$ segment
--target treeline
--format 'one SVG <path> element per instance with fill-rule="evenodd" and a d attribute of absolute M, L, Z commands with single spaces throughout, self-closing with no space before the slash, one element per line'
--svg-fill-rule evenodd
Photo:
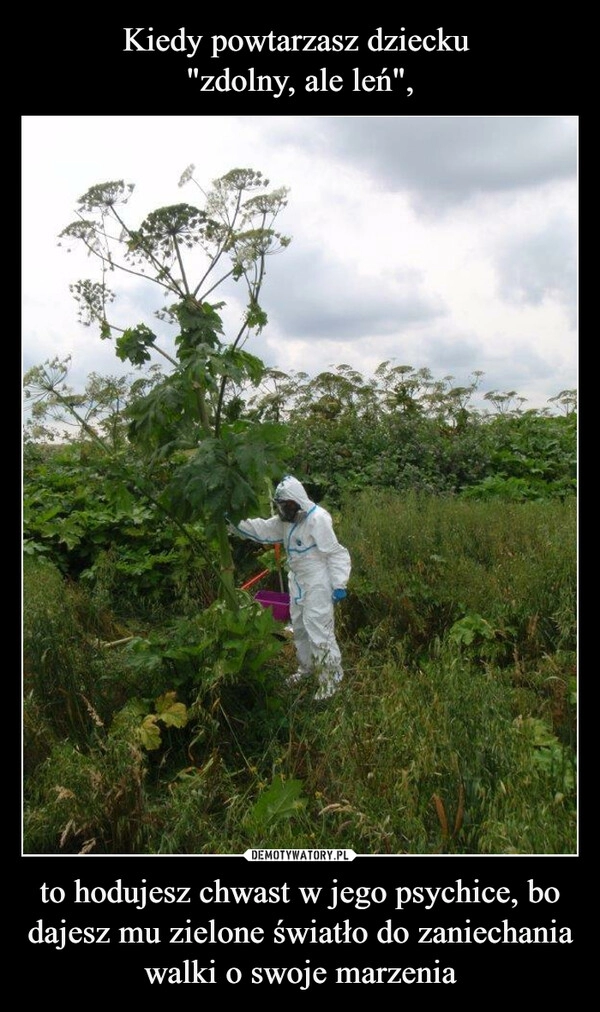
<path fill-rule="evenodd" d="M 485 394 L 485 409 L 472 406 L 481 374 L 476 373 L 470 386 L 453 386 L 451 376 L 436 381 L 427 370 L 393 365 L 382 363 L 368 382 L 346 366 L 304 381 L 291 392 L 291 405 L 287 413 L 293 465 L 307 476 L 324 495 L 330 490 L 336 501 L 363 488 L 393 488 L 398 490 L 523 501 L 572 494 L 576 489 L 576 416 L 574 391 L 563 391 L 550 402 L 548 410 L 525 410 L 525 402 L 513 392 Z M 272 410 L 272 398 L 257 402 L 257 412 Z"/>
<path fill-rule="evenodd" d="M 345 364 L 315 377 L 266 369 L 257 385 L 238 389 L 226 402 L 223 429 L 247 434 L 253 426 L 270 425 L 277 431 L 282 466 L 301 477 L 313 498 L 340 509 L 348 498 L 365 489 L 514 502 L 569 498 L 577 492 L 577 421 L 575 392 L 567 389 L 550 400 L 548 410 L 527 409 L 515 392 L 485 394 L 483 410 L 473 406 L 482 374 L 476 372 L 469 386 L 454 386 L 450 377 L 435 381 L 428 370 L 382 363 L 368 380 Z M 140 379 L 91 376 L 84 391 L 76 395 L 62 384 L 60 394 L 36 402 L 26 431 L 24 454 L 24 527 L 26 551 L 47 553 L 67 573 L 95 572 L 118 536 L 120 568 L 155 583 L 159 572 L 169 572 L 175 554 L 180 565 L 176 522 L 160 506 L 161 493 L 186 464 L 190 449 L 152 455 L 136 430 L 133 445 L 129 437 L 152 390 L 165 380 L 156 368 Z M 155 409 L 152 422 L 166 432 L 180 422 L 162 418 Z M 141 475 L 153 494 L 145 498 L 131 478 Z M 269 511 L 269 481 L 265 478 L 260 508 Z M 202 514 L 191 520 L 202 537 Z M 32 390 L 38 377 L 35 370 L 28 376 Z M 243 568 L 244 552 L 237 546 L 238 562 Z M 204 579 L 212 580 L 209 566 L 203 566 Z M 231 463 L 223 462 L 223 484 Z"/>
<path fill-rule="evenodd" d="M 434 378 L 429 369 L 395 365 L 384 361 L 368 378 L 345 364 L 314 376 L 261 366 L 253 382 L 237 388 L 231 382 L 226 400 L 218 406 L 227 422 L 272 422 L 285 425 L 289 456 L 298 471 L 328 471 L 331 463 L 339 471 L 365 470 L 369 482 L 392 484 L 382 461 L 394 443 L 406 443 L 401 454 L 395 455 L 396 469 L 408 468 L 406 475 L 396 477 L 402 488 L 415 487 L 420 472 L 434 482 L 432 490 L 457 490 L 498 472 L 517 479 L 529 476 L 547 482 L 566 479 L 565 490 L 575 488 L 576 460 L 577 392 L 566 388 L 548 400 L 548 407 L 531 409 L 515 391 L 493 391 L 477 396 L 483 373 L 475 370 L 467 386 L 454 385 L 454 377 Z M 103 377 L 91 373 L 84 391 L 76 393 L 66 385 L 70 362 L 55 360 L 28 371 L 24 384 L 31 411 L 25 429 L 25 443 L 50 444 L 89 438 L 96 432 L 116 450 L 132 433 L 139 439 L 136 423 L 147 396 L 165 384 L 165 375 L 156 364 L 141 376 Z M 436 468 L 444 480 L 438 489 L 435 485 Z M 323 455 L 327 444 L 332 453 Z"/>

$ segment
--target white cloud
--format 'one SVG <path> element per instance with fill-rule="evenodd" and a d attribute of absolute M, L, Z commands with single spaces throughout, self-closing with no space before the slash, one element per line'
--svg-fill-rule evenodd
<path fill-rule="evenodd" d="M 69 117 L 25 117 L 22 122 L 23 367 L 57 356 L 72 355 L 74 385 L 91 372 L 117 374 L 131 370 L 115 357 L 113 347 L 79 324 L 68 284 L 93 274 L 94 264 L 80 249 L 68 254 L 56 245 L 59 232 L 73 219 L 77 198 L 94 184 L 120 178 L 136 185 L 127 213 L 137 223 L 153 208 L 201 197 L 193 187 L 177 187 L 182 171 L 192 162 L 205 185 L 234 166 L 261 169 L 274 186 L 290 187 L 289 203 L 277 226 L 292 237 L 291 247 L 269 261 L 263 303 L 270 319 L 266 330 L 246 347 L 282 370 L 316 372 L 345 362 L 367 376 L 384 359 L 430 369 L 436 378 L 451 374 L 462 385 L 473 370 L 483 370 L 482 389 L 516 389 L 530 407 L 544 407 L 559 390 L 577 385 L 576 285 L 577 186 L 577 121 L 571 117 Z M 119 312 L 125 326 L 140 323 L 151 299 L 139 281 L 128 285 Z M 242 292 L 228 288 L 226 322 L 238 322 L 242 309 Z"/>

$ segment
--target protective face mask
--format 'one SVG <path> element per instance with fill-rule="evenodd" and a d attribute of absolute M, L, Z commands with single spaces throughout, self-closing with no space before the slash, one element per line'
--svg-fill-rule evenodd
<path fill-rule="evenodd" d="M 286 522 L 292 522 L 300 518 L 299 514 L 303 513 L 297 504 L 293 502 L 274 500 L 274 506 L 280 518 Z"/>

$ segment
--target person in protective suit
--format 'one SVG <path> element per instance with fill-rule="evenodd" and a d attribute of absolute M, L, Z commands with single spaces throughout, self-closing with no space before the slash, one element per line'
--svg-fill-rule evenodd
<path fill-rule="evenodd" d="M 320 683 L 315 700 L 325 700 L 336 691 L 343 678 L 342 660 L 334 629 L 334 604 L 346 597 L 346 589 L 351 570 L 351 560 L 348 550 L 339 543 L 333 528 L 332 518 L 325 509 L 311 501 L 301 482 L 288 474 L 276 487 L 273 502 L 277 514 L 268 519 L 247 519 L 232 527 L 238 535 L 267 544 L 283 544 L 287 556 L 289 575 L 290 614 L 299 668 L 287 683 L 292 684 L 313 673 L 317 674 Z"/>

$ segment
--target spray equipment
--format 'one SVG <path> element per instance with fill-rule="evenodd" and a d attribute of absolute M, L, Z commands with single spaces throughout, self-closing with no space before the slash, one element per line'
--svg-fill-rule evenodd
<path fill-rule="evenodd" d="M 289 594 L 285 593 L 281 563 L 281 543 L 274 544 L 275 564 L 279 580 L 280 591 L 260 590 L 254 595 L 254 599 L 264 607 L 270 607 L 275 619 L 282 622 L 288 622 L 290 617 L 289 602 Z M 251 578 L 242 585 L 241 590 L 248 590 L 259 582 L 273 571 L 271 567 L 267 567 Z"/>

